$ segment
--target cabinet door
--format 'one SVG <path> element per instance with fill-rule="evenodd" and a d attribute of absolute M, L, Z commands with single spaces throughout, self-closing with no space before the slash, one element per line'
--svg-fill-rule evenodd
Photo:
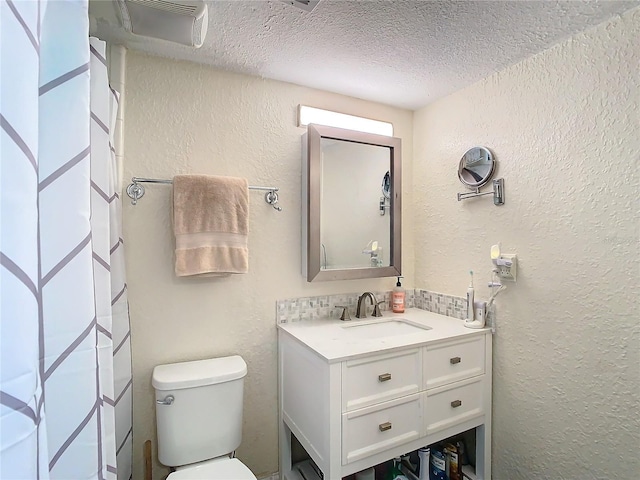
<path fill-rule="evenodd" d="M 481 335 L 467 339 L 427 346 L 424 361 L 425 388 L 429 389 L 445 385 L 476 376 L 484 374 L 485 368 L 485 335 Z"/>
<path fill-rule="evenodd" d="M 391 401 L 342 414 L 342 465 L 347 464 L 411 441 L 423 436 L 423 394 L 415 394 Z"/>
<path fill-rule="evenodd" d="M 381 355 L 377 355 L 344 362 L 342 368 L 342 412 L 350 411 L 419 392 L 422 379 L 421 360 L 422 349 L 417 348 Z"/>

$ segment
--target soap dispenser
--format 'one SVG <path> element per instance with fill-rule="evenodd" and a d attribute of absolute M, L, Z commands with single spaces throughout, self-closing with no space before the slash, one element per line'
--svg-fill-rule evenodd
<path fill-rule="evenodd" d="M 393 313 L 404 313 L 405 309 L 405 305 L 406 293 L 404 288 L 402 287 L 400 279 L 404 277 L 398 276 L 396 285 L 393 290 L 392 295 L 392 309 Z"/>

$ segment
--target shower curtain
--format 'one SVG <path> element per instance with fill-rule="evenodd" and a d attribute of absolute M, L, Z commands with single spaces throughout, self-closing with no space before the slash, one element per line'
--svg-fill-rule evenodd
<path fill-rule="evenodd" d="M 0 9 L 0 475 L 1 479 L 128 479 L 131 475 L 131 372 L 130 335 L 116 177 L 113 135 L 118 96 L 108 85 L 105 43 L 88 37 L 87 1 L 41 1 L 1 0 Z"/>

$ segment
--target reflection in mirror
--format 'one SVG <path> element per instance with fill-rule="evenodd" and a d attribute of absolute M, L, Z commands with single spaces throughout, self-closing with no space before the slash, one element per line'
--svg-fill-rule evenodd
<path fill-rule="evenodd" d="M 484 185 L 490 181 L 495 169 L 495 163 L 492 153 L 486 147 L 473 147 L 466 152 L 462 157 L 459 164 L 458 172 L 458 176 L 461 182 L 468 187 L 475 189 Z"/>
<path fill-rule="evenodd" d="M 380 216 L 378 206 L 380 192 L 379 181 L 389 169 L 390 154 L 388 147 L 349 142 L 327 138 L 321 138 L 321 173 L 320 228 L 322 255 L 320 269 L 327 270 L 388 266 L 391 236 L 389 216 Z M 358 215 L 345 215 L 347 210 Z"/>
<path fill-rule="evenodd" d="M 380 198 L 379 207 L 380 216 L 384 216 L 390 208 L 391 186 L 391 178 L 390 171 L 387 171 L 383 178 L 381 187 L 382 195 Z"/>
<path fill-rule="evenodd" d="M 390 198 L 391 186 L 391 182 L 390 171 L 387 171 L 384 176 L 382 182 L 382 191 L 384 198 L 388 199 Z"/>
<path fill-rule="evenodd" d="M 310 125 L 304 139 L 306 143 L 303 180 L 306 185 L 305 234 L 303 240 L 303 265 L 308 281 L 331 280 L 395 276 L 400 274 L 401 217 L 401 198 L 400 139 L 354 131 L 316 125 Z M 390 199 L 386 201 L 390 215 L 381 215 L 381 179 L 384 196 L 385 187 Z"/>

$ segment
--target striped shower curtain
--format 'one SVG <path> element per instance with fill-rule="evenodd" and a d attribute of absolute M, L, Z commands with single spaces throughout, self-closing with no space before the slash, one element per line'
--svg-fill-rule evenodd
<path fill-rule="evenodd" d="M 112 138 L 118 94 L 109 89 L 104 42 L 88 38 L 87 1 L 47 1 L 0 0 L 0 471 L 0 479 L 129 479 L 131 474 L 131 373 L 130 336 L 119 209 Z"/>

